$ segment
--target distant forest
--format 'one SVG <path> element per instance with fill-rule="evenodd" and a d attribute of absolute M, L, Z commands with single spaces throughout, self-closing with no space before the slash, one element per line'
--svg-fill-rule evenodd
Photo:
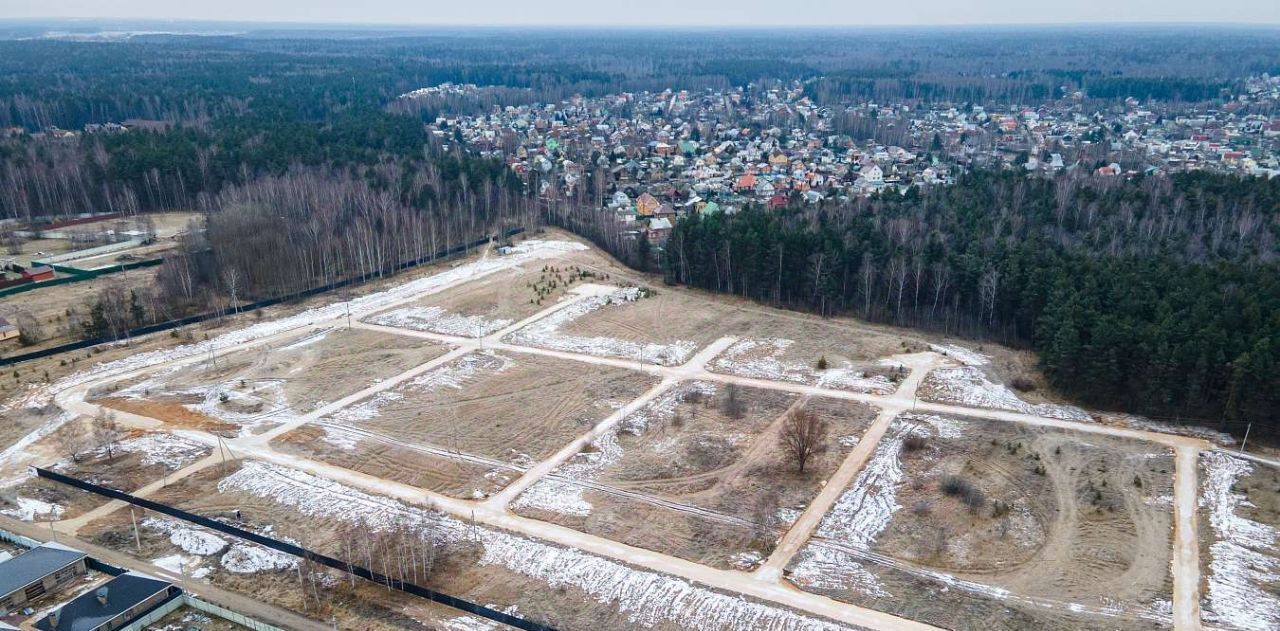
<path fill-rule="evenodd" d="M 1097 405 L 1158 415 L 1259 422 L 1275 437 L 1280 388 L 1280 289 L 1277 285 L 1277 183 L 1205 176 L 1106 183 L 1077 175 L 1037 181 L 1009 174 L 973 173 L 947 189 L 850 203 L 682 221 L 661 256 L 627 242 L 587 198 L 546 205 L 500 162 L 476 158 L 425 133 L 423 121 L 510 105 L 641 90 L 767 87 L 798 80 L 820 105 L 850 100 L 1025 106 L 1083 89 L 1102 108 L 1134 95 L 1164 108 L 1211 104 L 1249 75 L 1280 72 L 1280 32 L 1274 29 L 1135 28 L 768 31 L 588 31 L 483 29 L 365 35 L 294 30 L 231 36 L 140 36 L 119 43 L 0 39 L 0 217 L 25 219 L 107 211 L 131 214 L 174 209 L 204 210 L 208 225 L 166 263 L 149 295 L 101 301 L 120 305 L 119 328 L 285 293 L 350 276 L 374 276 L 405 260 L 515 226 L 554 223 L 589 237 L 634 265 L 661 268 L 675 281 L 825 314 L 842 313 L 1030 346 L 1040 353 L 1049 376 L 1065 392 Z M 469 82 L 492 88 L 477 96 L 397 102 L 398 94 L 445 82 Z M 111 122 L 130 124 L 128 133 L 84 133 L 70 141 L 36 133 Z"/>

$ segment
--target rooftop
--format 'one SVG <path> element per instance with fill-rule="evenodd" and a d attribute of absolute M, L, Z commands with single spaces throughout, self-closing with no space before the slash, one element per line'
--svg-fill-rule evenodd
<path fill-rule="evenodd" d="M 0 596 L 5 596 L 23 588 L 64 567 L 86 557 L 86 553 L 51 542 L 42 545 L 0 564 Z"/>
<path fill-rule="evenodd" d="M 59 608 L 57 626 L 51 624 L 51 616 L 45 616 L 35 626 L 44 631 L 90 631 L 113 619 L 159 592 L 172 587 L 172 583 L 137 572 L 128 572 L 114 578 L 101 587 L 83 594 Z M 99 600 L 99 593 L 105 593 L 105 604 Z"/>

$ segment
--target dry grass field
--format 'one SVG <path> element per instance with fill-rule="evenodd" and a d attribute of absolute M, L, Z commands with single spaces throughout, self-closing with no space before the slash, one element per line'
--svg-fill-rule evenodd
<path fill-rule="evenodd" d="M 853 402 L 808 398 L 789 393 L 734 386 L 721 387 L 709 382 L 685 382 L 669 390 L 623 420 L 616 427 L 526 493 L 515 505 L 517 512 L 589 533 L 713 566 L 748 568 L 752 558 L 766 556 L 772 549 L 779 530 L 788 527 L 862 433 L 874 413 L 869 407 Z M 823 444 L 829 448 L 811 461 L 802 475 L 778 445 L 778 436 L 787 415 L 803 409 L 824 419 L 829 425 Z"/>
<path fill-rule="evenodd" d="M 907 414 L 897 419 L 860 476 L 826 517 L 816 535 L 789 570 L 799 587 L 950 628 L 968 628 L 984 618 L 1003 626 L 1054 628 L 1067 623 L 1054 611 L 1076 602 L 1120 629 L 1153 627 L 1171 599 L 1172 453 L 1144 442 L 990 421 Z"/>

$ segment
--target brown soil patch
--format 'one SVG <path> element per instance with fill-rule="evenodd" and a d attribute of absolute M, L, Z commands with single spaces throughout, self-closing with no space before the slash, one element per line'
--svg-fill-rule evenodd
<path fill-rule="evenodd" d="M 237 432 L 239 426 L 216 419 L 190 409 L 181 401 L 136 399 L 117 397 L 107 397 L 96 401 L 100 405 L 125 412 L 157 419 L 174 428 L 194 429 L 211 432 Z"/>
<path fill-rule="evenodd" d="M 359 428 L 411 444 L 436 446 L 505 461 L 519 463 L 544 459 L 655 383 L 653 376 L 615 368 L 592 366 L 589 370 L 577 362 L 523 354 L 482 352 L 470 354 L 397 386 L 391 393 L 402 398 L 379 405 L 377 417 L 355 422 Z M 343 423 L 341 411 L 325 421 Z"/>
<path fill-rule="evenodd" d="M 461 459 L 427 453 L 390 441 L 350 436 L 338 432 L 337 436 L 355 443 L 349 446 L 335 446 L 325 440 L 326 427 L 305 426 L 289 432 L 272 442 L 273 447 L 285 452 L 431 491 L 463 499 L 486 497 L 499 491 L 520 475 L 517 471 L 468 462 Z"/>

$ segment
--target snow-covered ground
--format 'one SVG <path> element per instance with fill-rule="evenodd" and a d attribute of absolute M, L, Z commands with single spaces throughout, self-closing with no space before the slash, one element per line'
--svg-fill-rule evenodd
<path fill-rule="evenodd" d="M 683 383 L 662 393 L 639 409 L 633 412 L 591 442 L 592 449 L 580 452 L 546 476 L 539 480 L 517 498 L 511 507 L 515 509 L 539 509 L 567 515 L 585 516 L 590 514 L 593 507 L 584 497 L 585 488 L 581 482 L 594 482 L 598 475 L 621 458 L 624 450 L 618 442 L 619 431 L 638 436 L 643 435 L 649 427 L 670 421 L 682 399 L 694 391 L 708 397 L 715 394 L 715 384 L 708 382 L 696 381 Z"/>
<path fill-rule="evenodd" d="M 1280 583 L 1280 548 L 1276 525 L 1257 522 L 1238 514 L 1239 509 L 1250 505 L 1244 494 L 1235 490 L 1236 481 L 1253 471 L 1255 464 L 1218 451 L 1205 451 L 1200 455 L 1204 475 L 1200 504 L 1201 510 L 1207 510 L 1213 541 L 1209 550 L 1207 588 L 1204 598 L 1204 616 L 1211 622 L 1240 629 L 1280 629 L 1280 598 L 1275 591 L 1275 586 Z"/>
<path fill-rule="evenodd" d="M 220 561 L 221 565 L 230 572 L 241 574 L 247 574 L 267 571 L 288 570 L 294 569 L 298 562 L 297 558 L 276 550 L 245 542 L 237 542 L 223 555 Z"/>
<path fill-rule="evenodd" d="M 1006 386 L 989 381 L 981 369 L 973 366 L 934 369 L 928 376 L 922 388 L 931 392 L 929 398 L 936 401 L 980 408 L 1003 410 L 1070 421 L 1091 422 L 1091 416 L 1082 409 L 1072 406 L 1048 404 L 1032 404 L 1021 399 Z"/>
<path fill-rule="evenodd" d="M 407 307 L 376 315 L 365 320 L 373 324 L 464 337 L 478 338 L 492 334 L 512 324 L 514 320 L 501 318 L 486 318 L 478 315 L 468 316 L 448 312 L 436 305 L 426 307 Z"/>
<path fill-rule="evenodd" d="M 517 330 L 505 337 L 506 342 L 598 356 L 617 357 L 643 362 L 669 366 L 681 364 L 693 354 L 697 347 L 694 341 L 681 340 L 668 344 L 643 343 L 602 336 L 577 336 L 564 334 L 561 329 L 575 320 L 597 310 L 615 305 L 623 307 L 627 304 L 644 298 L 644 291 L 637 287 L 627 287 L 601 295 L 591 295 Z"/>
<path fill-rule="evenodd" d="M 904 439 L 913 433 L 948 438 L 958 437 L 964 430 L 965 422 L 929 415 L 905 415 L 891 426 L 854 482 L 839 498 L 820 523 L 816 532 L 818 536 L 858 551 L 869 551 L 876 538 L 889 524 L 893 516 L 901 507 L 896 497 L 904 476 L 900 456 Z M 888 593 L 854 555 L 836 547 L 810 544 L 803 551 L 793 569 L 792 581 L 801 586 L 822 589 L 855 589 L 874 597 L 889 597 Z"/>
<path fill-rule="evenodd" d="M 230 572 L 243 574 L 267 571 L 294 569 L 298 560 L 290 555 L 249 542 L 227 537 L 210 530 L 168 518 L 146 517 L 140 526 L 168 534 L 170 543 L 182 550 L 185 554 L 177 554 L 152 561 L 177 573 L 179 560 L 184 565 L 187 575 L 196 578 L 201 578 L 211 572 L 212 568 L 204 566 L 202 558 L 220 555 L 219 564 Z"/>
<path fill-rule="evenodd" d="M 61 515 L 64 509 L 60 505 L 35 499 L 18 496 L 14 501 L 16 506 L 3 509 L 0 512 L 23 521 L 34 521 L 38 518 L 42 520 L 50 519 L 57 520 Z"/>
<path fill-rule="evenodd" d="M 210 452 L 210 448 L 203 444 L 183 437 L 175 433 L 161 432 L 150 432 L 117 441 L 112 448 L 115 453 L 142 453 L 141 462 L 142 466 L 161 465 L 172 472 L 198 460 Z M 95 458 L 107 455 L 108 451 L 107 446 L 101 446 L 88 453 L 89 457 Z M 66 460 L 56 464 L 55 470 L 71 464 Z"/>
<path fill-rule="evenodd" d="M 154 559 L 150 561 L 155 565 L 179 575 L 184 575 L 190 578 L 197 579 L 204 578 L 210 574 L 213 569 L 202 565 L 203 561 L 197 556 L 174 554 Z"/>
<path fill-rule="evenodd" d="M 675 624 L 698 631 L 716 631 L 728 628 L 779 631 L 837 631 L 845 627 L 702 587 L 679 578 L 633 568 L 583 552 L 542 543 L 500 531 L 474 527 L 447 516 L 407 506 L 393 499 L 376 496 L 299 471 L 251 461 L 219 484 L 219 490 L 244 492 L 273 500 L 310 516 L 360 523 L 375 531 L 408 521 L 426 536 L 433 536 L 446 542 L 477 538 L 484 549 L 479 562 L 483 565 L 495 565 L 543 582 L 553 589 L 561 586 L 581 589 L 599 602 L 616 607 L 634 627 L 649 628 L 661 624 Z"/>
<path fill-rule="evenodd" d="M 949 357 L 957 361 L 966 366 L 981 366 L 989 364 L 990 360 L 989 356 L 967 348 L 952 344 L 942 344 L 944 345 L 930 344 L 931 350 Z"/>
<path fill-rule="evenodd" d="M 170 542 L 190 555 L 201 556 L 209 556 L 217 554 L 227 549 L 228 543 L 226 539 L 205 529 L 189 526 L 176 520 L 152 517 L 147 517 L 142 522 L 142 526 L 169 534 Z"/>
<path fill-rule="evenodd" d="M 711 370 L 728 374 L 756 378 L 786 381 L 814 386 L 877 394 L 892 394 L 895 385 L 887 378 L 879 375 L 868 377 L 863 371 L 855 369 L 849 361 L 843 361 L 840 366 L 819 370 L 805 363 L 784 361 L 783 357 L 787 349 L 794 344 L 794 340 L 779 338 L 758 339 L 749 337 L 738 341 L 720 354 L 710 364 Z"/>

